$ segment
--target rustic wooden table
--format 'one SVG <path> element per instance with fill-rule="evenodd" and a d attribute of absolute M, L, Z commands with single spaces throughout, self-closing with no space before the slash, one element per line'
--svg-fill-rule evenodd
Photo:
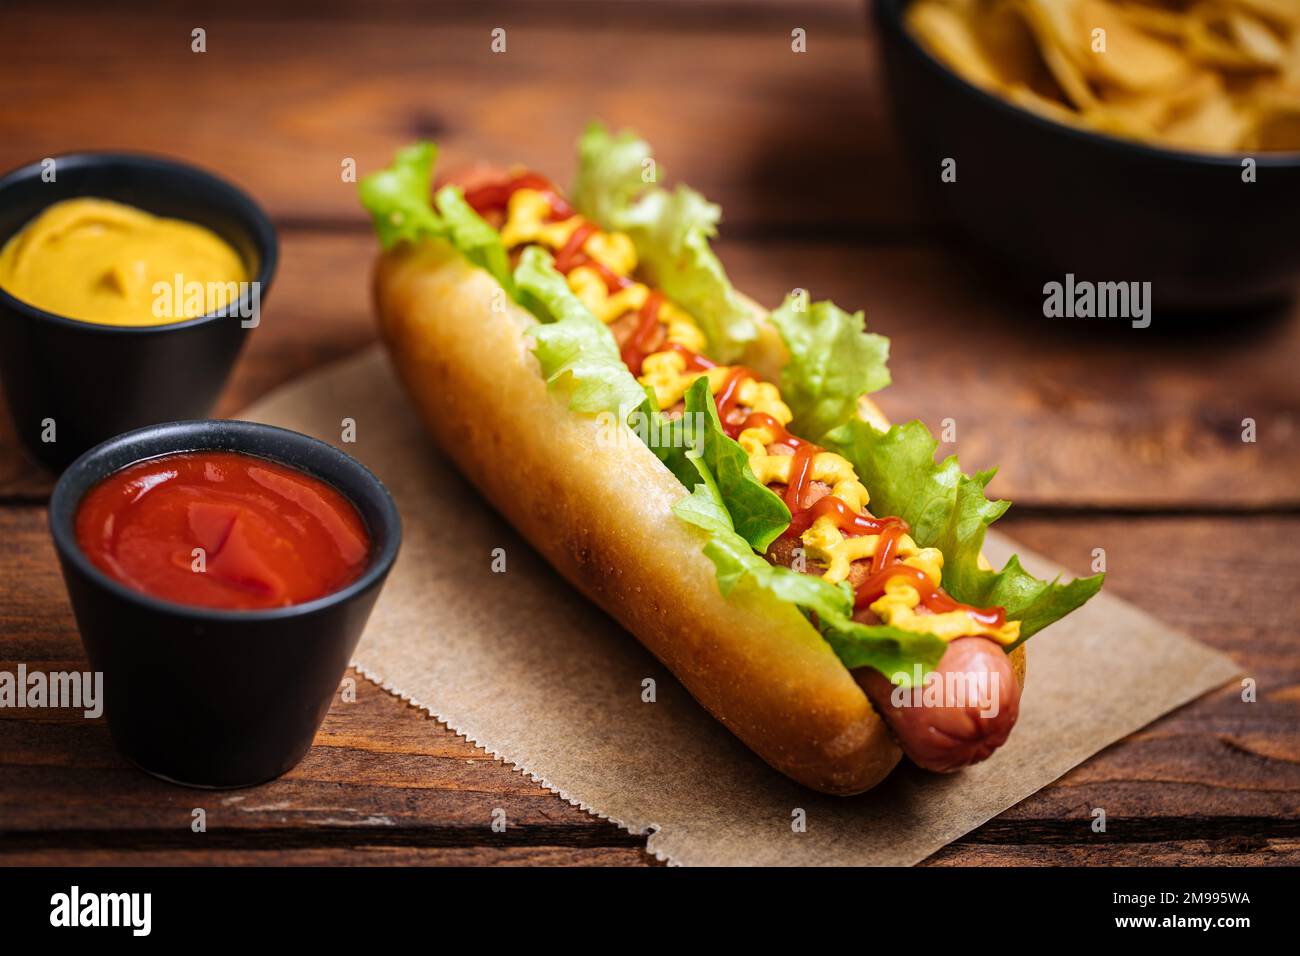
<path fill-rule="evenodd" d="M 280 231 L 283 261 L 265 314 L 216 412 L 228 416 L 270 389 L 373 341 L 367 274 L 376 244 L 340 164 L 352 157 L 363 172 L 386 163 L 395 147 L 416 137 L 436 137 L 447 161 L 523 161 L 566 179 L 575 135 L 590 116 L 635 126 L 656 145 L 662 165 L 724 206 L 722 256 L 740 287 L 771 303 L 796 284 L 867 312 L 872 327 L 893 337 L 895 382 L 882 403 L 894 417 L 955 418 L 966 465 L 1003 464 L 993 490 L 1017 502 L 1003 529 L 1081 574 L 1098 546 L 1107 549 L 1110 590 L 1232 656 L 1259 686 L 1253 705 L 1229 685 L 1125 739 L 930 859 L 930 864 L 1300 863 L 1300 385 L 1300 315 L 1222 319 L 1209 328 L 1061 330 L 1017 305 L 935 229 L 909 190 L 910 175 L 888 121 L 875 42 L 858 2 L 527 4 L 465 3 L 426 11 L 404 4 L 313 4 L 309 16 L 285 4 L 231 0 L 220 13 L 127 14 L 92 4 L 9 4 L 0 41 L 0 168 L 76 149 L 129 149 L 174 154 L 224 173 L 268 206 Z M 0 710 L 0 861 L 7 863 L 555 863 L 649 865 L 644 839 L 588 815 L 469 745 L 426 716 L 358 677 L 356 703 L 335 703 L 307 759 L 279 782 L 229 794 L 198 793 L 157 782 L 114 752 L 105 724 L 67 711 Z M 75 669 L 85 661 L 44 521 L 51 479 L 24 462 L 5 426 L 0 438 L 0 669 Z M 513 825 L 500 835 L 484 824 L 502 806 Z M 193 807 L 208 809 L 208 832 L 191 832 Z M 790 52 L 793 28 L 807 30 L 807 54 Z M 1092 808 L 1107 809 L 1107 833 L 1091 832 Z M 506 29 L 507 52 L 490 52 L 490 30 Z M 1240 440 L 1245 417 L 1258 422 L 1258 442 Z M 206 30 L 206 53 L 191 52 L 192 29 Z"/>

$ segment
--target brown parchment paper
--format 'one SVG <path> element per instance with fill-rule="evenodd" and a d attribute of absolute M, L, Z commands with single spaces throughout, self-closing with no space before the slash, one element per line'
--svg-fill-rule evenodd
<path fill-rule="evenodd" d="M 403 549 L 354 658 L 358 670 L 572 802 L 649 838 L 650 852 L 673 863 L 704 865 L 787 864 L 912 865 L 1041 788 L 1110 743 L 1236 675 L 1232 660 L 1171 630 L 1136 608 L 1103 592 L 1083 609 L 1032 639 L 1019 724 L 1010 741 L 990 760 L 952 776 L 929 775 L 905 763 L 879 788 L 855 798 L 831 798 L 809 791 L 774 772 L 711 718 L 636 640 L 576 593 L 481 500 L 428 439 L 411 411 L 382 350 L 377 347 L 282 388 L 247 410 L 244 417 L 290 428 L 333 442 L 371 467 L 393 492 L 404 521 Z M 1023 564 L 1038 576 L 1053 576 L 1060 567 L 1017 546 Z M 1006 538 L 990 533 L 986 554 L 999 567 L 1013 549 Z M 355 420 L 355 442 L 341 441 L 344 419 Z M 496 548 L 505 549 L 506 572 L 491 570 Z M 655 680 L 655 702 L 642 701 L 644 679 Z M 791 827 L 798 809 L 807 814 L 804 833 Z"/>

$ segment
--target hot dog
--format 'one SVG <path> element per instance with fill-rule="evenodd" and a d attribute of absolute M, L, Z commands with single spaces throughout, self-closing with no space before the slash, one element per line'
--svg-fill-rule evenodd
<path fill-rule="evenodd" d="M 995 643 L 985 638 L 967 637 L 953 640 L 933 672 L 937 686 L 951 685 L 959 688 L 960 700 L 949 700 L 936 704 L 913 700 L 877 671 L 866 667 L 855 670 L 854 675 L 910 759 L 921 767 L 938 772 L 950 772 L 985 759 L 1006 741 L 1019 714 L 1020 686 L 1010 657 Z"/>
<path fill-rule="evenodd" d="M 983 496 L 991 473 L 963 476 L 953 458 L 935 462 L 935 442 L 919 421 L 892 427 L 866 394 L 887 384 L 885 339 L 865 331 L 862 318 L 795 294 L 769 314 L 735 291 L 708 246 L 718 211 L 684 186 L 670 193 L 646 182 L 648 146 L 594 127 L 582 139 L 579 178 L 570 194 L 534 170 L 479 167 L 446 180 L 430 201 L 431 148 L 405 149 L 392 167 L 365 179 L 361 192 L 384 245 L 374 282 L 380 327 L 396 367 L 426 424 L 457 466 L 568 579 L 634 633 L 714 715 L 777 769 L 818 790 L 848 794 L 871 788 L 905 753 L 925 768 L 947 772 L 988 757 L 1007 739 L 1018 713 L 1025 638 L 1095 594 L 1101 577 L 1064 583 L 1036 581 L 1014 561 L 996 572 L 979 555 L 985 529 L 1007 506 Z M 952 699 L 951 689 L 975 688 L 971 698 Z"/>

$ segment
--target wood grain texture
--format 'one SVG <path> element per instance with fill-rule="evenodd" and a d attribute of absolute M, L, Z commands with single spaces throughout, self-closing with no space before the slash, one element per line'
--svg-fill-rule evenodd
<path fill-rule="evenodd" d="M 284 779 L 248 790 L 211 794 L 164 785 L 130 766 L 112 748 L 104 723 L 64 711 L 0 710 L 0 863 L 42 860 L 316 862 L 327 859 L 405 862 L 654 862 L 639 855 L 645 840 L 576 809 L 365 680 L 356 679 L 356 702 L 336 701 L 308 757 Z M 1189 863 L 1219 863 L 1259 854 L 1271 862 L 1296 862 L 1300 839 L 1300 657 L 1291 613 L 1300 601 L 1300 554 L 1288 544 L 1300 533 L 1300 516 L 1195 518 L 1031 518 L 1006 521 L 1009 533 L 1079 572 L 1087 571 L 1093 547 L 1106 547 L 1112 590 L 1234 657 L 1258 684 L 1258 700 L 1247 704 L 1231 685 L 1182 708 L 1110 748 L 934 857 L 932 865 L 1028 862 L 1137 862 L 1148 852 Z M 0 561 L 12 577 L 0 608 L 0 668 L 76 669 L 84 661 L 39 507 L 0 509 Z M 1236 584 L 1233 573 L 1263 552 L 1277 562 L 1248 602 L 1217 597 Z M 1188 558 L 1178 575 L 1151 575 L 1171 553 Z M 208 810 L 208 832 L 199 836 L 188 829 L 195 806 Z M 498 806 L 507 812 L 507 832 L 492 833 L 491 814 Z M 1107 833 L 1091 832 L 1094 808 L 1107 811 Z"/>
<path fill-rule="evenodd" d="M 71 850 L 32 849 L 0 855 L 0 866 L 165 866 L 297 866 L 320 867 L 357 866 L 419 866 L 462 867 L 466 866 L 523 867 L 578 865 L 590 867 L 663 866 L 641 847 L 596 847 L 579 850 L 563 846 L 486 847 L 414 847 L 356 846 L 343 850 L 324 847 L 312 849 L 286 849 L 271 847 L 260 849 L 228 850 L 199 849 L 181 850 L 124 850 L 86 848 Z"/>
<path fill-rule="evenodd" d="M 574 138 L 591 117 L 639 127 L 677 172 L 692 171 L 692 184 L 723 204 L 733 229 L 768 232 L 778 228 L 885 232 L 914 229 L 919 221 L 895 140 L 884 136 L 885 106 L 861 4 L 844 2 L 737 14 L 737 5 L 695 5 L 571 4 L 549 10 L 542 4 L 393 5 L 374 13 L 369 5 L 293 6 L 239 3 L 220 16 L 171 8 L 97 16 L 73 9 L 31 5 L 7 19 L 0 82 L 11 96 L 0 122 L 0 168 L 75 149 L 125 148 L 172 154 L 219 170 L 254 193 L 283 221 L 361 222 L 353 186 L 340 181 L 340 163 L 351 156 L 363 172 L 388 163 L 395 148 L 417 137 L 438 139 L 448 165 L 480 159 L 534 164 L 568 178 Z M 792 53 L 790 33 L 798 25 L 809 31 L 808 53 Z M 70 63 L 87 64 L 108 81 L 86 84 Z M 207 53 L 191 53 L 191 29 L 207 29 Z M 506 52 L 489 49 L 494 28 L 506 29 Z M 799 183 L 796 203 L 787 187 Z"/>

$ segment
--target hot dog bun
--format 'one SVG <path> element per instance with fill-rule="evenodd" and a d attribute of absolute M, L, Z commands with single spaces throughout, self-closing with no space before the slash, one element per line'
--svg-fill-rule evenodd
<path fill-rule="evenodd" d="M 719 592 L 713 565 L 703 553 L 704 533 L 676 518 L 670 507 L 688 491 L 630 431 L 616 444 L 595 418 L 572 413 L 543 381 L 527 331 L 537 320 L 507 297 L 491 275 L 471 265 L 441 239 L 400 246 L 380 256 L 374 287 L 381 332 L 401 378 L 428 429 L 461 471 L 564 577 L 630 631 L 676 675 L 698 702 L 772 766 L 808 787 L 832 794 L 855 794 L 873 787 L 895 767 L 902 754 L 860 687 L 828 645 L 795 608 L 740 585 L 727 599 Z M 1023 649 L 1011 656 L 1023 680 Z"/>

